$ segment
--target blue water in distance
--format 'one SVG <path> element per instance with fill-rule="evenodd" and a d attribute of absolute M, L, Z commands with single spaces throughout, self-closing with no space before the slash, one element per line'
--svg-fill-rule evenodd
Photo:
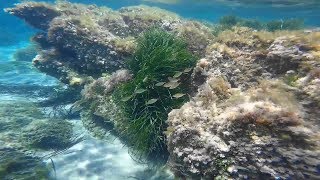
<path fill-rule="evenodd" d="M 157 0 L 94 0 L 90 1 L 86 0 L 70 0 L 70 2 L 75 2 L 80 3 L 101 5 L 107 6 L 114 9 L 118 9 L 125 6 L 128 6 L 144 4 L 163 8 L 175 12 L 183 17 L 193 19 L 199 19 L 211 22 L 216 22 L 221 16 L 228 15 L 235 15 L 246 18 L 254 18 L 265 21 L 270 20 L 274 20 L 296 18 L 304 19 L 307 26 L 320 26 L 320 5 L 316 6 L 303 6 L 275 7 L 271 5 L 262 5 L 258 6 L 252 5 L 248 6 L 244 5 L 235 5 L 224 3 L 220 3 L 215 0 L 182 0 L 176 4 L 157 3 Z M 29 37 L 36 31 L 17 18 L 0 11 L 0 32 L 1 30 L 0 39 L 0 45 L 16 44 L 20 41 L 28 41 Z M 18 3 L 20 0 L 3 0 L 0 4 L 0 9 L 3 9 L 7 7 L 12 7 L 14 3 Z M 52 0 L 48 0 L 45 2 L 55 2 Z"/>

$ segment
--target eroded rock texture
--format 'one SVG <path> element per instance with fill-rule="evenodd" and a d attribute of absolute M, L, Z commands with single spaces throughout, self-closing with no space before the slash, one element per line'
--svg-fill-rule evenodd
<path fill-rule="evenodd" d="M 6 9 L 7 12 L 16 16 L 24 20 L 29 24 L 36 28 L 43 30 L 45 32 L 35 36 L 33 40 L 39 43 L 41 47 L 37 57 L 34 60 L 34 65 L 43 72 L 55 77 L 59 78 L 62 82 L 73 85 L 77 85 L 82 84 L 88 81 L 87 76 L 99 77 L 103 73 L 111 73 L 124 67 L 124 62 L 130 54 L 134 51 L 136 38 L 144 31 L 151 27 L 160 27 L 166 30 L 177 34 L 187 40 L 190 50 L 199 55 L 203 54 L 206 46 L 215 38 L 207 27 L 197 22 L 184 20 L 175 14 L 158 8 L 144 6 L 124 7 L 117 11 L 104 7 L 99 7 L 92 5 L 73 4 L 64 2 L 62 3 L 53 4 L 30 2 L 24 2 L 13 8 Z"/>
<path fill-rule="evenodd" d="M 317 34 L 301 34 L 296 31 L 296 35 L 269 34 L 265 32 L 255 32 L 245 28 L 237 28 L 230 31 L 222 32 L 216 43 L 207 49 L 207 56 L 199 61 L 194 71 L 194 84 L 198 89 L 192 100 L 169 114 L 167 134 L 167 139 L 170 156 L 169 164 L 178 177 L 197 179 L 227 178 L 241 179 L 319 179 L 320 154 L 319 131 L 319 95 L 315 87 L 319 87 L 319 58 L 316 46 L 312 43 L 318 43 L 319 39 L 310 40 L 309 37 L 315 37 L 319 38 Z"/>

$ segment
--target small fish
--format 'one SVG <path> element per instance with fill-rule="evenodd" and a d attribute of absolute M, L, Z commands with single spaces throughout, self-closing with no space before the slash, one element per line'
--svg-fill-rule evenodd
<path fill-rule="evenodd" d="M 171 82 L 178 82 L 180 80 L 175 78 L 169 77 L 168 77 L 168 80 Z"/>
<path fill-rule="evenodd" d="M 182 74 L 182 72 L 177 72 L 173 77 L 173 78 L 177 78 L 181 76 Z"/>
<path fill-rule="evenodd" d="M 145 105 L 149 105 L 153 104 L 159 100 L 157 99 L 151 99 L 145 103 L 147 104 Z"/>
<path fill-rule="evenodd" d="M 166 137 L 170 136 L 171 132 L 167 131 L 164 131 L 164 135 L 168 136 Z"/>
<path fill-rule="evenodd" d="M 143 93 L 148 90 L 145 89 L 138 89 L 134 91 L 136 92 L 134 93 L 139 94 Z"/>
<path fill-rule="evenodd" d="M 107 73 L 102 73 L 102 76 L 105 77 L 109 76 L 109 74 Z"/>
<path fill-rule="evenodd" d="M 146 82 L 148 80 L 148 76 L 146 76 L 143 80 L 143 82 Z"/>
<path fill-rule="evenodd" d="M 172 132 L 176 129 L 172 127 L 169 127 L 168 126 L 167 131 Z"/>
<path fill-rule="evenodd" d="M 167 82 L 169 83 L 166 83 L 162 86 L 167 88 L 171 87 L 173 83 L 171 82 Z"/>
<path fill-rule="evenodd" d="M 171 96 L 177 99 L 182 97 L 186 95 L 182 93 L 176 93 L 178 94 L 173 94 L 175 95 Z"/>
<path fill-rule="evenodd" d="M 191 68 L 187 68 L 182 72 L 187 73 L 189 72 L 193 69 Z"/>
<path fill-rule="evenodd" d="M 181 83 L 174 83 L 173 85 L 169 87 L 169 89 L 173 89 L 177 88 L 180 84 Z"/>
<path fill-rule="evenodd" d="M 170 89 L 174 89 L 180 85 L 180 83 L 176 82 L 167 82 L 169 83 L 165 83 L 163 86 Z"/>
<path fill-rule="evenodd" d="M 173 131 L 174 133 L 175 129 L 172 127 L 168 127 L 166 131 L 164 131 L 164 132 L 166 136 L 170 136 Z"/>
<path fill-rule="evenodd" d="M 154 85 L 156 86 L 162 86 L 166 83 L 164 82 L 159 82 Z"/>
<path fill-rule="evenodd" d="M 125 102 L 129 101 L 132 97 L 133 96 L 128 96 L 123 98 L 122 97 L 121 101 Z"/>

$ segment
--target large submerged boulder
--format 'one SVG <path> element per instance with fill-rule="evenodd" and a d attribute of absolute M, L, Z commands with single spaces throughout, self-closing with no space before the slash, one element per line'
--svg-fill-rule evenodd
<path fill-rule="evenodd" d="M 85 84 L 87 76 L 100 77 L 102 73 L 111 73 L 124 67 L 124 62 L 133 52 L 135 48 L 135 40 L 144 31 L 151 27 L 159 27 L 183 37 L 188 43 L 190 50 L 199 55 L 203 54 L 206 47 L 214 38 L 209 28 L 200 23 L 185 20 L 173 13 L 154 7 L 142 6 L 124 7 L 117 11 L 104 7 L 98 7 L 94 5 L 90 5 L 74 4 L 66 2 L 59 2 L 55 4 L 31 2 L 24 2 L 16 5 L 16 7 L 6 9 L 7 12 L 24 20 L 33 27 L 43 30 L 44 32 L 37 35 L 32 39 L 41 46 L 36 58 L 34 60 L 34 64 L 39 70 L 57 78 L 63 82 L 69 84 L 74 85 Z"/>
<path fill-rule="evenodd" d="M 244 179 L 318 179 L 320 163 L 319 104 L 319 94 L 315 87 L 319 87 L 319 69 L 320 63 L 316 45 L 320 40 L 317 33 L 287 32 L 268 33 L 264 32 L 256 32 L 249 29 L 236 27 L 232 30 L 223 32 L 217 37 L 217 42 L 208 48 L 206 57 L 200 60 L 194 70 L 194 85 L 198 87 L 194 97 L 179 109 L 171 111 L 168 118 L 167 141 L 170 154 L 169 164 L 178 177 L 197 179 L 227 178 Z"/>

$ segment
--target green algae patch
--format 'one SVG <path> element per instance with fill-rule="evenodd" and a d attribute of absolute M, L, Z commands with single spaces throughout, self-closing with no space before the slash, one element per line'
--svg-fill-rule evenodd
<path fill-rule="evenodd" d="M 72 143 L 72 124 L 68 122 L 65 120 L 52 120 L 48 121 L 43 121 L 37 122 L 30 124 L 30 126 L 23 131 L 22 139 L 31 147 L 33 148 L 46 149 L 52 149 L 56 150 L 65 149 L 71 145 Z"/>
<path fill-rule="evenodd" d="M 33 104 L 28 102 L 22 101 L 4 101 L 0 103 L 0 133 L 5 133 L 9 132 L 15 134 L 32 122 L 34 120 L 43 118 L 43 113 Z M 8 136 L 0 134 L 0 140 L 6 140 Z M 15 136 L 14 135 L 12 138 L 8 137 L 12 142 Z"/>
<path fill-rule="evenodd" d="M 0 151 L 0 179 L 37 179 L 42 180 L 49 179 L 50 171 L 47 167 L 45 163 L 39 158 L 24 154 L 24 153 L 18 151 L 18 150 L 11 148 L 1 148 Z"/>
<path fill-rule="evenodd" d="M 129 69 L 133 74 L 133 79 L 129 82 L 123 84 L 118 87 L 113 94 L 114 100 L 119 108 L 122 110 L 126 118 L 121 120 L 122 130 L 120 134 L 125 136 L 129 145 L 137 155 L 150 157 L 161 156 L 166 152 L 165 137 L 163 133 L 167 127 L 166 122 L 168 114 L 173 108 L 179 108 L 182 104 L 188 100 L 188 96 L 184 95 L 188 93 L 188 85 L 191 69 L 195 64 L 195 58 L 188 50 L 185 42 L 162 30 L 156 29 L 151 29 L 143 34 L 137 41 L 137 49 L 132 57 L 127 64 Z"/>
<path fill-rule="evenodd" d="M 1 117 L 0 120 L 0 141 L 4 141 L 4 145 L 12 145 L 16 147 L 20 147 L 26 150 L 33 150 L 29 148 L 36 148 L 48 150 L 52 149 L 55 150 L 64 149 L 71 146 L 74 142 L 73 131 L 73 125 L 66 120 L 58 119 L 54 119 L 47 117 L 35 103 L 22 101 L 5 101 L 0 104 L 1 105 L 0 112 Z"/>

